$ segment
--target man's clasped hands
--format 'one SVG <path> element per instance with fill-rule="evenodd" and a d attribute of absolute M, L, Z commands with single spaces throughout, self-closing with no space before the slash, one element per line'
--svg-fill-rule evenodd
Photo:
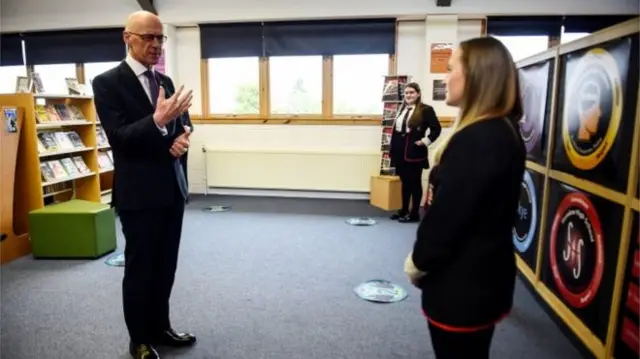
<path fill-rule="evenodd" d="M 178 117 L 185 112 L 191 107 L 193 96 L 193 91 L 184 92 L 184 86 L 181 86 L 170 98 L 165 98 L 165 91 L 163 87 L 159 87 L 159 93 L 155 111 L 153 117 L 154 121 L 159 127 L 164 128 L 169 122 Z M 189 139 L 191 132 L 190 126 L 184 126 L 185 132 L 176 138 L 170 149 L 170 153 L 177 158 L 185 154 L 190 146 Z"/>

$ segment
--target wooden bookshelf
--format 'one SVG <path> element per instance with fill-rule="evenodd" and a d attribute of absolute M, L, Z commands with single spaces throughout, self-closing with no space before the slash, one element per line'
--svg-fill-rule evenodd
<path fill-rule="evenodd" d="M 13 214 L 13 230 L 16 235 L 24 237 L 28 242 L 28 216 L 31 211 L 42 208 L 46 205 L 64 201 L 74 198 L 97 202 L 101 202 L 101 176 L 98 164 L 98 153 L 96 135 L 96 113 L 92 97 L 54 94 L 17 93 L 0 95 L 0 102 L 5 106 L 21 108 L 24 113 L 18 148 L 15 180 Z M 41 163 L 79 156 L 89 170 L 85 173 L 79 173 L 45 180 L 41 171 Z M 49 132 L 69 132 L 76 132 L 84 146 L 77 148 L 57 149 L 45 152 L 40 150 L 38 133 Z M 36 113 L 36 105 L 54 105 L 63 104 L 77 107 L 86 120 L 66 120 L 38 123 Z M 2 264 L 29 253 L 16 252 L 2 255 Z"/>
<path fill-rule="evenodd" d="M 101 194 L 101 202 L 105 204 L 111 204 L 111 195 L 113 184 L 113 168 L 106 168 L 99 171 L 99 178 Z M 111 147 L 106 138 L 106 134 L 103 137 L 103 142 L 97 144 L 98 154 L 102 153 L 106 153 L 111 151 Z M 99 119 L 96 124 L 96 138 L 100 141 L 100 137 L 99 130 L 101 129 L 101 125 Z M 112 156 L 110 161 L 113 163 Z"/>

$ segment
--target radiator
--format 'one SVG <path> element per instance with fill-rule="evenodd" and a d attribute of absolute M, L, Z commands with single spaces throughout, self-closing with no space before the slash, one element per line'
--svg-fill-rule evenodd
<path fill-rule="evenodd" d="M 226 188 L 249 189 L 328 191 L 361 192 L 369 192 L 370 177 L 379 172 L 380 160 L 380 153 L 375 151 L 339 150 L 335 151 L 325 150 L 278 149 L 220 148 L 204 146 L 204 154 L 206 187 L 211 188 Z"/>

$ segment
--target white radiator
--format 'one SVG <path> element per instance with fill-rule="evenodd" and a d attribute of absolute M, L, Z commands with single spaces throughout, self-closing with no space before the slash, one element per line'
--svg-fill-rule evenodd
<path fill-rule="evenodd" d="M 278 149 L 220 148 L 205 146 L 204 151 L 206 186 L 212 188 L 260 189 L 281 190 L 333 191 L 356 192 L 369 192 L 370 176 L 379 173 L 380 159 L 380 153 L 375 151 L 339 150 L 335 151 L 325 150 Z"/>

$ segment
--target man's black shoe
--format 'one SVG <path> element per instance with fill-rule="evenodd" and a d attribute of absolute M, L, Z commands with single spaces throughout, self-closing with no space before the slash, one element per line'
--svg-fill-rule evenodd
<path fill-rule="evenodd" d="M 178 333 L 172 329 L 168 329 L 163 332 L 158 339 L 156 344 L 162 346 L 179 347 L 183 347 L 190 346 L 196 343 L 196 338 L 193 334 L 187 333 Z"/>

